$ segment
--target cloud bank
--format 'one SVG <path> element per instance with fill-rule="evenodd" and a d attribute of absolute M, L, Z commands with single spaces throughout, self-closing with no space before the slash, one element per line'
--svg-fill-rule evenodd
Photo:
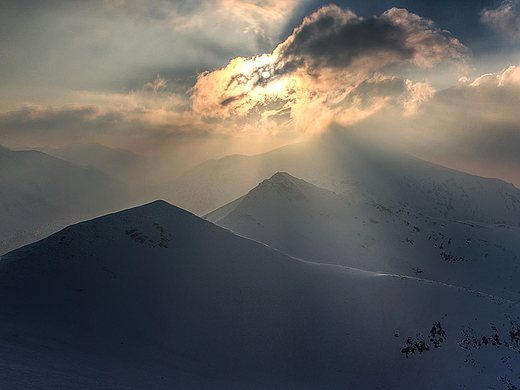
<path fill-rule="evenodd" d="M 493 160 L 500 156 L 518 158 L 518 151 L 520 147 L 520 117 L 518 106 L 520 99 L 520 66 L 511 66 L 501 72 L 482 75 L 474 80 L 461 80 L 458 85 L 443 91 L 438 92 L 433 99 L 419 109 L 415 117 L 419 131 L 426 135 L 430 130 L 432 139 L 436 138 L 445 148 L 457 150 L 457 155 L 462 156 L 476 152 L 475 158 Z M 466 148 L 462 145 L 471 146 Z"/>
<path fill-rule="evenodd" d="M 235 144 L 273 145 L 295 141 L 307 136 L 325 131 L 333 123 L 350 126 L 391 110 L 403 117 L 409 117 L 436 94 L 434 88 L 425 81 L 416 82 L 393 75 L 396 67 L 430 68 L 442 62 L 463 63 L 469 51 L 456 39 L 435 27 L 432 21 L 402 9 L 393 8 L 378 16 L 362 17 L 333 5 L 328 5 L 307 16 L 287 39 L 266 54 L 249 58 L 237 56 L 221 69 L 200 74 L 190 91 L 170 80 L 159 77 L 130 92 L 76 92 L 74 104 L 44 106 L 40 104 L 28 104 L 0 114 L 0 126 L 4 143 L 14 146 L 27 146 L 27 139 L 35 146 L 59 146 L 72 142 L 96 142 L 127 147 L 138 144 L 138 151 L 145 145 L 158 145 L 163 149 L 181 139 L 233 138 Z M 215 13 L 228 12 L 227 18 L 256 19 L 250 26 L 278 27 L 302 1 L 294 0 L 281 4 L 273 1 L 204 0 L 184 5 L 178 2 L 119 0 L 83 3 L 83 7 L 102 8 L 109 18 L 135 19 L 165 23 L 173 28 L 198 29 L 197 25 Z M 208 11 L 194 14 L 192 8 Z"/>
<path fill-rule="evenodd" d="M 134 149 L 133 145 L 139 145 L 138 149 L 145 149 L 156 144 L 170 145 L 174 142 L 187 138 L 198 139 L 207 137 L 209 133 L 208 127 L 188 110 L 189 103 L 182 93 L 182 87 L 161 77 L 157 77 L 154 81 L 146 83 L 140 89 L 124 93 L 100 93 L 84 91 L 75 94 L 76 103 L 46 106 L 35 104 L 25 104 L 15 109 L 0 113 L 0 127 L 1 143 L 6 143 L 14 147 L 29 146 L 48 146 L 59 147 L 70 143 L 89 142 L 117 145 Z"/>

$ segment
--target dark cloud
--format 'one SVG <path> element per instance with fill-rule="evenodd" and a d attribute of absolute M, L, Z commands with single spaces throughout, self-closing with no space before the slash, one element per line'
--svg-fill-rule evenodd
<path fill-rule="evenodd" d="M 449 31 L 468 47 L 472 49 L 473 55 L 478 57 L 482 55 L 500 51 L 496 41 L 490 37 L 490 31 L 480 22 L 480 11 L 485 7 L 493 6 L 500 3 L 500 1 L 480 0 L 382 0 L 375 1 L 357 0 L 335 0 L 333 3 L 343 8 L 349 8 L 358 15 L 366 17 L 370 15 L 379 15 L 393 7 L 401 8 L 434 21 L 440 29 Z M 285 35 L 290 35 L 294 26 L 306 15 L 323 5 L 323 1 L 310 0 L 298 15 L 299 20 L 295 18 L 292 24 L 288 26 Z"/>
<path fill-rule="evenodd" d="M 343 105 L 350 106 L 356 104 L 363 108 L 368 109 L 371 104 L 371 100 L 375 97 L 396 103 L 403 95 L 406 91 L 407 88 L 405 80 L 395 77 L 389 77 L 387 78 L 383 78 L 379 80 L 370 79 L 364 81 L 351 91 L 341 103 Z"/>
<path fill-rule="evenodd" d="M 337 68 L 348 68 L 356 59 L 374 55 L 386 57 L 388 62 L 410 61 L 429 66 L 434 63 L 449 57 L 459 57 L 468 52 L 460 42 L 434 27 L 432 22 L 401 9 L 391 9 L 379 17 L 373 16 L 362 18 L 347 10 L 343 10 L 336 6 L 331 5 L 322 8 L 304 20 L 301 26 L 295 29 L 291 37 L 277 49 L 280 57 L 279 61 L 283 64 L 278 70 L 285 73 L 303 62 L 311 69 L 324 67 Z"/>
<path fill-rule="evenodd" d="M 37 128 L 38 130 L 48 132 L 61 131 L 64 129 L 70 129 L 71 131 L 83 122 L 87 117 L 90 120 L 94 119 L 99 121 L 101 116 L 97 109 L 93 106 L 77 107 L 71 107 L 60 109 L 46 109 L 30 106 L 23 106 L 25 107 L 5 113 L 0 116 L 0 125 L 3 130 L 3 136 L 7 132 L 22 132 Z M 112 115 L 112 120 L 116 119 Z"/>
<path fill-rule="evenodd" d="M 224 100 L 220 103 L 222 106 L 226 106 L 230 104 L 234 101 L 241 98 L 243 96 L 232 96 L 234 97 L 230 97 Z"/>
<path fill-rule="evenodd" d="M 326 67 L 348 67 L 354 59 L 371 52 L 387 51 L 395 53 L 402 59 L 411 58 L 413 51 L 405 45 L 405 31 L 388 20 L 372 17 L 364 19 L 354 18 L 344 20 L 344 12 L 334 7 L 329 7 L 324 10 L 313 20 L 305 23 L 294 32 L 293 39 L 280 51 L 283 58 L 304 58 L 311 68 Z"/>

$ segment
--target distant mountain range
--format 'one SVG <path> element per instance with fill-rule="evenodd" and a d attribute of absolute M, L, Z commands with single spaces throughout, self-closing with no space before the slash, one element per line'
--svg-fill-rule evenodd
<path fill-rule="evenodd" d="M 149 162 L 147 158 L 136 154 L 124 149 L 118 149 L 110 148 L 100 144 L 91 143 L 89 144 L 72 144 L 58 148 L 40 148 L 38 150 L 55 157 L 83 166 L 90 166 L 99 170 L 110 176 L 125 182 L 129 180 L 134 180 L 141 179 L 142 174 L 145 174 L 146 166 Z"/>
<path fill-rule="evenodd" d="M 520 227 L 520 191 L 511 184 L 497 179 L 489 179 L 467 174 L 424 161 L 405 154 L 389 151 L 357 138 L 352 138 L 338 142 L 318 142 L 294 144 L 256 156 L 231 156 L 218 160 L 209 161 L 187 172 L 172 184 L 170 195 L 166 199 L 199 215 L 210 212 L 242 196 L 260 182 L 279 172 L 285 172 L 322 188 L 331 190 L 352 201 L 381 205 L 397 213 L 403 210 L 432 217 L 489 223 L 500 223 Z"/>
<path fill-rule="evenodd" d="M 0 253 L 55 232 L 46 238 L 10 252 L 0 258 L 0 351 L 0 385 L 8 388 L 205 389 L 448 389 L 514 389 L 520 386 L 520 282 L 518 257 L 520 253 L 520 190 L 500 180 L 479 177 L 448 169 L 353 138 L 345 142 L 319 142 L 296 144 L 255 156 L 233 156 L 206 162 L 172 182 L 136 194 L 119 181 L 93 167 L 85 167 L 35 151 L 14 151 L 0 147 Z M 199 214 L 209 211 L 203 218 L 161 200 L 71 225 L 76 222 L 115 211 L 152 194 L 170 199 Z M 133 163 L 122 154 L 123 171 Z"/>
<path fill-rule="evenodd" d="M 265 245 L 243 238 L 167 203 L 160 201 L 73 225 L 45 239 L 5 255 L 0 259 L 0 314 L 1 328 L 0 347 L 9 353 L 0 358 L 0 383 L 10 388 L 35 387 L 60 388 L 163 388 L 354 389 L 505 388 L 517 385 L 520 365 L 520 311 L 517 303 L 470 289 L 417 277 L 369 272 L 345 267 L 296 260 Z M 304 199 L 292 191 L 289 201 Z M 285 175 L 277 175 L 273 181 L 285 181 Z"/>
<path fill-rule="evenodd" d="M 287 172 L 319 187 L 333 191 L 345 201 L 378 205 L 400 215 L 405 212 L 439 218 L 507 225 L 517 227 L 520 223 L 520 190 L 500 180 L 477 177 L 429 163 L 404 154 L 389 152 L 357 138 L 352 137 L 340 142 L 325 141 L 296 144 L 255 156 L 232 156 L 206 162 L 170 182 L 160 183 L 158 178 L 169 176 L 156 167 L 161 164 L 124 150 L 113 149 L 94 144 L 70 146 L 49 151 L 70 161 L 66 162 L 37 151 L 14 151 L 2 148 L 3 164 L 0 171 L 0 254 L 33 241 L 70 223 L 155 199 L 164 199 L 197 214 L 202 215 L 235 200 L 277 172 Z"/>
<path fill-rule="evenodd" d="M 0 254 L 45 236 L 72 223 L 104 214 L 128 206 L 127 193 L 123 184 L 92 167 L 84 167 L 70 163 L 37 151 L 15 151 L 0 147 Z"/>

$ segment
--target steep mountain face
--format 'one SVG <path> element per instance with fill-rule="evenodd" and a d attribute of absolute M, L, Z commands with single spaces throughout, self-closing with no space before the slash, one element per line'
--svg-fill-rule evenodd
<path fill-rule="evenodd" d="M 518 385 L 520 354 L 520 309 L 516 303 L 463 288 L 405 276 L 368 272 L 332 265 L 307 263 L 287 256 L 264 245 L 236 235 L 164 202 L 157 202 L 68 227 L 43 240 L 3 256 L 0 261 L 0 347 L 10 352 L 0 360 L 2 384 L 12 388 L 27 382 L 33 386 L 89 388 L 100 366 L 114 367 L 121 362 L 113 377 L 101 369 L 99 388 L 196 388 L 321 389 L 354 388 L 358 389 L 505 388 Z M 301 189 L 307 185 L 296 180 L 292 185 L 279 175 L 275 179 L 288 186 L 282 192 L 290 200 L 313 202 Z M 65 374 L 74 370 L 74 379 Z"/>
<path fill-rule="evenodd" d="M 520 250 L 520 228 L 506 225 L 496 225 L 443 219 L 401 209 L 396 211 L 378 204 L 353 201 L 347 196 L 318 187 L 285 173 L 277 173 L 269 179 L 265 180 L 239 200 L 208 214 L 205 218 L 244 236 L 260 241 L 289 255 L 315 262 L 339 264 L 373 271 L 415 275 L 447 283 L 467 286 L 517 300 L 520 296 L 520 273 L 518 261 Z"/>
<path fill-rule="evenodd" d="M 0 254 L 45 236 L 73 222 L 92 217 L 121 208 L 125 205 L 124 197 L 126 196 L 122 185 L 95 169 L 81 167 L 36 151 L 13 151 L 2 147 L 0 151 Z"/>
<path fill-rule="evenodd" d="M 263 180 L 281 170 L 317 186 L 331 190 L 351 200 L 381 205 L 395 212 L 403 210 L 441 218 L 490 223 L 502 223 L 512 226 L 520 226 L 520 190 L 508 183 L 495 179 L 481 178 L 429 163 L 410 156 L 382 149 L 362 140 L 353 138 L 339 142 L 316 142 L 291 145 L 257 156 L 232 156 L 216 161 L 210 161 L 185 174 L 173 185 L 174 189 L 168 197 L 171 201 L 196 213 L 203 214 L 211 211 L 240 197 Z"/>

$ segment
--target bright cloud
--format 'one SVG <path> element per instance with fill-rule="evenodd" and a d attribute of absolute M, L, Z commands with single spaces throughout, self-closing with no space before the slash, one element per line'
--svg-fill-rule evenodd
<path fill-rule="evenodd" d="M 431 21 L 401 9 L 391 9 L 378 17 L 363 18 L 333 5 L 323 7 L 302 21 L 290 36 L 270 53 L 249 58 L 239 57 L 232 59 L 225 68 L 200 74 L 192 90 L 163 77 L 159 77 L 127 93 L 85 91 L 75 93 L 75 104 L 45 106 L 32 104 L 0 114 L 0 125 L 5 142 L 11 145 L 23 145 L 29 138 L 34 145 L 76 142 L 100 142 L 103 136 L 126 145 L 129 139 L 145 144 L 147 139 L 166 144 L 167 139 L 213 137 L 232 137 L 238 142 L 256 139 L 296 140 L 303 134 L 321 133 L 333 123 L 350 126 L 389 109 L 409 117 L 435 94 L 433 87 L 426 82 L 415 82 L 392 75 L 391 65 L 412 64 L 417 67 L 431 67 L 445 60 L 464 61 L 467 50 L 459 41 L 436 29 Z M 231 18 L 236 17 L 242 20 L 257 19 L 258 23 L 268 23 L 269 18 L 279 23 L 299 4 L 296 0 L 287 2 L 287 10 L 278 15 L 281 5 L 273 0 L 258 1 L 208 0 L 190 5 L 199 8 L 217 1 L 219 6 L 211 12 L 222 12 L 227 9 Z M 181 14 L 176 4 L 168 2 L 159 14 L 156 8 L 158 1 L 138 2 L 140 8 L 133 7 L 130 0 L 105 0 L 106 12 L 136 13 L 141 17 L 160 17 L 172 21 Z M 192 15 L 187 9 L 183 15 Z"/>
<path fill-rule="evenodd" d="M 449 59 L 463 60 L 468 50 L 457 40 L 436 29 L 431 21 L 401 9 L 390 9 L 379 17 L 360 18 L 351 11 L 341 9 L 333 4 L 322 8 L 305 19 L 289 38 L 275 48 L 272 53 L 250 58 L 235 57 L 225 68 L 200 75 L 194 88 L 193 99 L 193 111 L 201 116 L 218 118 L 245 117 L 256 113 L 266 119 L 266 114 L 283 113 L 290 116 L 292 126 L 308 132 L 315 132 L 334 121 L 346 124 L 354 123 L 379 110 L 390 100 L 389 96 L 372 97 L 370 104 L 360 105 L 361 100 L 366 104 L 368 100 L 361 97 L 357 88 L 364 83 L 374 85 L 379 82 L 387 83 L 387 78 L 374 76 L 391 64 L 411 63 L 419 67 L 431 67 L 441 61 Z M 399 97 L 408 112 L 432 95 L 432 89 L 423 83 L 414 85 L 409 81 L 401 85 L 404 96 Z"/>

